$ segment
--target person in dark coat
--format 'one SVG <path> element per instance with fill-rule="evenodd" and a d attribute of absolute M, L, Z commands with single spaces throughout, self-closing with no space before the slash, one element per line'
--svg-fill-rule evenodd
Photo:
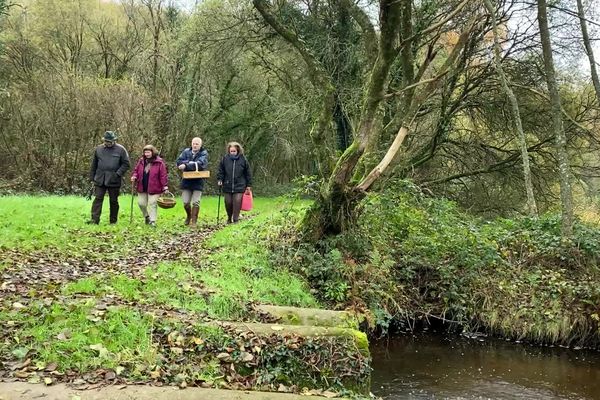
<path fill-rule="evenodd" d="M 132 185 L 135 185 L 138 193 L 138 205 L 145 219 L 145 223 L 150 225 L 151 227 L 155 227 L 158 213 L 157 206 L 157 202 L 161 194 L 168 191 L 168 175 L 166 165 L 162 158 L 158 156 L 158 150 L 152 145 L 146 145 L 143 149 L 143 156 L 138 160 L 131 177 Z"/>
<path fill-rule="evenodd" d="M 182 199 L 183 204 L 186 214 L 185 225 L 190 225 L 190 227 L 196 227 L 199 211 L 201 198 L 204 182 L 204 178 L 197 178 L 193 179 L 181 179 Z M 192 138 L 191 147 L 183 150 L 176 161 L 177 168 L 182 172 L 189 171 L 199 171 L 206 170 L 208 166 L 208 151 L 202 147 L 202 140 L 198 137 Z"/>
<path fill-rule="evenodd" d="M 242 146 L 236 142 L 231 142 L 227 144 L 227 153 L 221 160 L 217 176 L 218 184 L 221 187 L 224 194 L 225 206 L 228 217 L 228 223 L 238 223 L 243 194 L 246 192 L 251 192 L 251 173 L 249 164 L 244 155 Z"/>
<path fill-rule="evenodd" d="M 93 156 L 90 171 L 90 179 L 94 185 L 95 198 L 92 204 L 91 215 L 91 220 L 87 222 L 93 224 L 98 224 L 100 219 L 105 194 L 107 191 L 109 195 L 110 213 L 110 223 L 113 224 L 117 223 L 119 207 L 118 198 L 122 182 L 122 178 L 130 166 L 130 162 L 128 154 L 124 147 L 116 143 L 117 137 L 116 133 L 112 131 L 106 131 L 104 134 L 104 143 L 96 147 Z"/>

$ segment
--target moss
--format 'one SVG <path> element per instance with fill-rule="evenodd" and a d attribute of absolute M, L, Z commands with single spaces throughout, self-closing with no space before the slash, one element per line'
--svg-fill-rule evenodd
<path fill-rule="evenodd" d="M 294 325 L 301 325 L 302 323 L 301 319 L 300 318 L 297 314 L 290 312 L 283 317 L 283 319 L 284 321 L 289 324 Z"/>
<path fill-rule="evenodd" d="M 360 315 L 348 313 L 343 313 L 340 318 L 342 319 L 343 325 L 344 327 L 352 329 L 358 330 L 360 323 L 362 323 L 365 319 L 364 315 Z"/>
<path fill-rule="evenodd" d="M 366 357 L 370 357 L 369 343 L 368 340 L 367 335 L 363 332 L 356 330 L 352 330 L 349 332 L 352 332 L 354 340 L 359 351 Z"/>

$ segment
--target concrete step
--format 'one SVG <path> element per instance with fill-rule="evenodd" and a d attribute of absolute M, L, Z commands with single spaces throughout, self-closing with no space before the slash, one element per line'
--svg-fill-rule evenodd
<path fill-rule="evenodd" d="M 225 326 L 229 326 L 239 331 L 252 332 L 258 336 L 268 336 L 275 334 L 284 336 L 289 335 L 296 335 L 302 337 L 344 337 L 352 339 L 356 345 L 357 350 L 365 357 L 370 357 L 368 341 L 366 334 L 355 329 L 349 328 L 321 326 L 299 325 L 271 324 L 236 322 L 219 322 L 218 325 Z"/>
<path fill-rule="evenodd" d="M 110 386 L 89 390 L 78 390 L 72 389 L 63 384 L 48 386 L 41 384 L 31 384 L 23 382 L 0 382 L 0 400 L 133 400 L 197 400 L 201 399 L 214 400 L 306 400 L 307 396 L 285 393 L 238 391 L 228 390 L 195 388 L 180 389 L 175 387 L 131 386 Z M 317 395 L 318 391 L 312 391 L 310 396 Z"/>
<path fill-rule="evenodd" d="M 338 311 L 319 309 L 282 306 L 264 305 L 254 307 L 259 311 L 280 319 L 278 322 L 282 324 L 289 325 L 322 326 L 333 327 L 337 327 L 358 329 L 359 323 L 359 317 L 353 313 L 345 311 Z"/>

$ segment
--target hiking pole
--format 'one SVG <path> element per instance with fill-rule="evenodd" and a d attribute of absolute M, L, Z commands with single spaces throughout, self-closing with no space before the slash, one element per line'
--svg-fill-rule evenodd
<path fill-rule="evenodd" d="M 220 202 L 222 189 L 222 185 L 219 186 L 218 204 L 217 221 L 217 225 L 219 225 L 220 215 Z"/>
<path fill-rule="evenodd" d="M 130 221 L 129 223 L 131 224 L 133 220 L 133 209 L 134 195 L 135 187 L 133 181 L 131 184 L 132 189 L 131 194 L 131 198 L 130 215 Z"/>

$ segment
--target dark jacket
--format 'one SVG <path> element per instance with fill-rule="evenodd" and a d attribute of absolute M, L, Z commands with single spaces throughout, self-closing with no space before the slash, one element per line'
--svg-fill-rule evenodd
<path fill-rule="evenodd" d="M 194 155 L 191 148 L 184 149 L 176 161 L 177 168 L 182 164 L 186 166 L 184 171 L 195 171 L 197 165 L 197 170 L 206 170 L 208 166 L 208 152 L 203 147 Z M 181 189 L 188 190 L 203 190 L 204 178 L 200 178 L 196 179 L 181 179 Z"/>
<path fill-rule="evenodd" d="M 167 169 L 163 159 L 157 156 L 157 157 L 150 159 L 151 165 L 149 171 L 147 189 L 147 193 L 152 194 L 161 194 L 168 185 L 168 178 Z M 141 157 L 138 161 L 131 176 L 135 177 L 137 182 L 136 189 L 138 193 L 144 193 L 143 182 L 145 163 L 144 164 L 145 157 Z"/>
<path fill-rule="evenodd" d="M 228 155 L 225 155 L 220 162 L 219 169 L 217 175 L 217 179 L 222 182 L 222 190 L 226 193 L 243 193 L 247 187 L 252 185 L 251 180 L 251 173 L 249 164 L 244 155 L 240 155 L 237 160 L 232 158 Z"/>
<path fill-rule="evenodd" d="M 111 147 L 106 147 L 103 145 L 96 147 L 94 153 L 90 170 L 90 178 L 96 186 L 115 187 L 120 187 L 122 183 L 122 177 L 129 168 L 130 164 L 128 153 L 124 147 L 116 143 Z"/>

